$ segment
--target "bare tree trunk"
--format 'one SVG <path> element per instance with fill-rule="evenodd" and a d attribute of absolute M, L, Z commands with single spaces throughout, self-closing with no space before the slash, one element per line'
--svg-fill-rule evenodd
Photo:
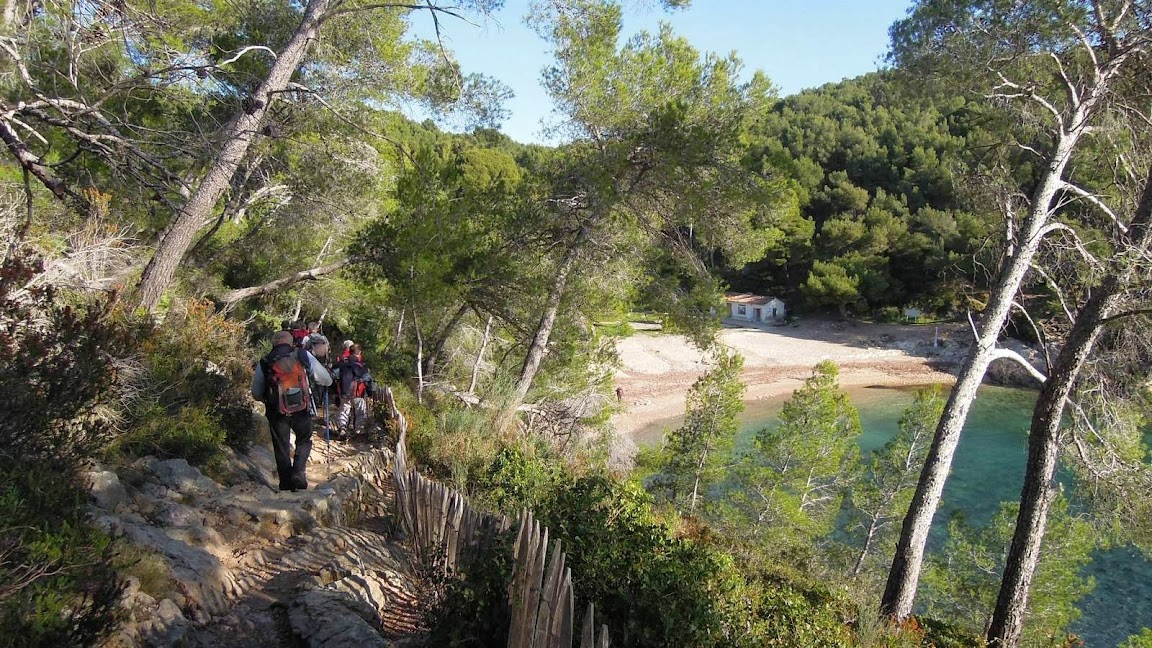
<path fill-rule="evenodd" d="M 393 339 L 389 342 L 388 348 L 391 349 L 394 345 L 398 346 L 400 341 L 405 321 L 406 310 L 402 310 L 399 317 Z"/>
<path fill-rule="evenodd" d="M 2 20 L 2 25 L 6 26 L 10 25 L 14 22 L 16 17 L 18 0 L 5 0 L 4 7 L 1 20 Z"/>
<path fill-rule="evenodd" d="M 40 157 L 34 154 L 20 138 L 7 119 L 0 119 L 0 138 L 23 168 L 35 177 L 59 199 L 63 201 L 71 200 L 78 204 L 82 204 L 82 200 L 54 173 L 52 168 Z M 0 107 L 6 114 L 10 114 L 9 108 L 1 102 Z"/>
<path fill-rule="evenodd" d="M 689 504 L 689 512 L 694 511 L 699 497 L 699 488 L 708 454 L 706 449 L 701 455 L 697 463 L 696 469 L 694 477 L 694 482 Z"/>
<path fill-rule="evenodd" d="M 487 346 L 489 342 L 493 317 L 489 314 L 486 324 L 479 349 L 474 364 L 468 389 L 468 393 L 474 393 L 477 384 L 479 371 Z"/>
<path fill-rule="evenodd" d="M 544 357 L 550 335 L 554 326 L 570 273 L 575 264 L 578 253 L 586 237 L 583 232 L 567 250 L 557 269 L 543 314 L 527 353 L 519 380 L 515 388 L 513 408 L 523 402 L 532 386 L 535 377 Z"/>
<path fill-rule="evenodd" d="M 1053 115 L 1054 150 L 1047 160 L 1048 166 L 1031 197 L 1028 216 L 1014 237 L 1009 237 L 1011 255 L 1003 261 L 988 307 L 982 316 L 975 345 L 970 352 L 938 426 L 909 511 L 905 518 L 880 607 L 881 614 L 900 620 L 911 614 L 928 533 L 968 411 L 988 365 L 996 357 L 995 342 L 1015 296 L 1044 235 L 1060 226 L 1049 224 L 1053 200 L 1058 191 L 1076 189 L 1063 181 L 1064 171 L 1081 136 L 1092 128 L 1091 121 L 1101 101 L 1111 90 L 1112 82 L 1128 59 L 1144 52 L 1144 44 L 1123 39 L 1127 45 L 1108 48 L 1109 61 L 1099 61 L 1090 43 L 1083 41 L 1093 67 L 1080 79 L 1069 78 L 1057 55 L 1050 51 L 1060 69 L 1068 105 L 1063 111 L 1036 94 L 1032 84 L 1013 83 L 1002 75 L 993 95 L 1007 100 L 1024 99 L 1035 107 Z M 1096 25 L 1105 33 L 1105 39 L 1116 37 L 1122 9 L 1110 23 Z M 1104 20 L 1098 3 L 1092 3 L 1097 10 L 1095 19 Z"/>
<path fill-rule="evenodd" d="M 852 575 L 857 575 L 862 571 L 864 562 L 867 556 L 871 551 L 872 545 L 879 527 L 879 516 L 874 516 L 870 522 L 863 547 L 861 549 L 852 571 Z"/>
<path fill-rule="evenodd" d="M 244 299 L 271 293 L 301 281 L 314 281 L 325 275 L 330 274 L 352 263 L 356 262 L 358 258 L 350 257 L 326 265 L 301 271 L 285 277 L 257 286 L 237 289 L 223 295 L 220 300 L 229 308 L 236 303 Z M 291 319 L 296 320 L 299 316 L 299 301 L 297 308 Z"/>
<path fill-rule="evenodd" d="M 1038 398 L 1030 427 L 1028 461 L 1014 535 L 1006 560 L 997 601 L 986 637 L 990 647 L 1009 648 L 1018 646 L 1026 614 L 1030 587 L 1039 560 L 1050 506 L 1055 496 L 1053 480 L 1060 452 L 1059 432 L 1066 404 L 1084 363 L 1090 354 L 1108 318 L 1116 309 L 1123 294 L 1136 280 L 1136 270 L 1131 265 L 1122 272 L 1108 272 L 1077 315 L 1075 322 Z M 1151 170 L 1130 228 L 1132 241 L 1122 248 L 1119 258 L 1142 258 L 1152 243 L 1152 174 Z M 1127 253 L 1137 249 L 1137 254 Z"/>
<path fill-rule="evenodd" d="M 168 288 L 195 234 L 209 218 L 259 131 L 275 95 L 287 88 L 292 76 L 301 64 L 332 0 L 309 0 L 305 8 L 302 22 L 277 58 L 268 75 L 252 96 L 245 101 L 243 111 L 237 115 L 223 135 L 224 147 L 209 167 L 200 184 L 174 219 L 144 271 L 139 284 L 139 306 L 149 312 L 154 311 L 164 291 Z"/>
<path fill-rule="evenodd" d="M 469 308 L 468 304 L 463 304 L 456 310 L 448 321 L 440 330 L 436 332 L 434 339 L 435 344 L 432 350 L 424 362 L 424 375 L 429 376 L 433 376 L 440 357 L 442 356 L 447 346 L 447 342 Z"/>
<path fill-rule="evenodd" d="M 417 341 L 416 373 L 417 381 L 417 390 L 416 388 L 417 403 L 422 405 L 422 396 L 424 384 L 423 363 L 423 338 L 414 308 L 412 311 L 412 325 Z"/>
<path fill-rule="evenodd" d="M 881 614 L 899 620 L 911 615 L 928 535 L 966 418 L 988 367 L 996 357 L 996 342 L 1009 314 L 1016 294 L 1039 247 L 1051 214 L 1051 204 L 1062 184 L 1062 176 L 1077 141 L 1086 128 L 1085 119 L 1087 105 L 1082 102 L 1070 123 L 1077 125 L 1073 130 L 1061 132 L 1047 171 L 1031 197 L 1031 207 L 1016 240 L 1013 254 L 1006 258 L 994 285 L 988 306 L 981 314 L 975 342 L 963 366 L 944 409 L 926 458 L 912 502 L 904 521 L 880 606 Z"/>

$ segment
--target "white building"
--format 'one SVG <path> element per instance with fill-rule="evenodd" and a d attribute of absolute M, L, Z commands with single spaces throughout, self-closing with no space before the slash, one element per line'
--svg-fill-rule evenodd
<path fill-rule="evenodd" d="M 787 316 L 784 302 L 777 297 L 763 296 L 747 293 L 726 293 L 725 302 L 728 308 L 728 317 L 732 319 L 743 320 L 754 322 L 776 322 L 781 321 Z"/>

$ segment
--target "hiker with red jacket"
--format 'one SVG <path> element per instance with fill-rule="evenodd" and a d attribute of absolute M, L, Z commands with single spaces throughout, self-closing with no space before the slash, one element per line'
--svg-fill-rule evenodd
<path fill-rule="evenodd" d="M 278 331 L 272 335 L 273 350 L 257 363 L 251 386 L 251 393 L 255 398 L 264 402 L 272 439 L 280 490 L 307 490 L 306 466 L 311 447 L 313 407 L 312 390 L 332 385 L 332 376 L 310 352 L 295 347 L 292 332 Z M 295 456 L 293 459 L 290 435 L 293 431 L 296 435 Z"/>
<path fill-rule="evenodd" d="M 339 362 L 335 369 L 338 379 L 336 383 L 341 406 L 337 424 L 340 438 L 346 438 L 351 434 L 360 433 L 367 419 L 367 398 L 374 396 L 375 388 L 374 382 L 364 363 L 360 346 L 355 344 L 350 347 L 348 356 Z"/>
<path fill-rule="evenodd" d="M 293 339 L 293 344 L 297 347 L 302 347 L 310 334 L 309 330 L 302 321 L 292 321 L 289 331 Z"/>

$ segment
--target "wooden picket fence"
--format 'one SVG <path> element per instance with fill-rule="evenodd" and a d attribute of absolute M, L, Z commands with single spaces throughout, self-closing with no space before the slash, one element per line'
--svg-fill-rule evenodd
<path fill-rule="evenodd" d="M 425 478 L 416 470 L 407 468 L 407 459 L 404 447 L 405 436 L 403 432 L 397 445 L 394 475 L 400 519 L 421 565 L 434 566 L 444 576 L 455 574 L 462 557 L 462 550 L 474 548 L 510 528 L 507 517 L 487 514 L 472 507 L 461 493 L 438 482 Z"/>
<path fill-rule="evenodd" d="M 567 555 L 562 552 L 560 539 L 552 543 L 551 557 L 546 564 L 545 557 L 548 546 L 548 530 L 535 521 L 531 512 L 522 509 L 519 518 L 519 531 L 514 550 L 515 562 L 512 580 L 509 586 L 509 601 L 512 612 L 508 648 L 571 648 L 573 640 L 574 610 L 571 569 L 566 567 Z M 594 606 L 590 603 L 584 620 L 581 636 L 580 648 L 607 648 L 609 644 L 607 625 L 601 627 L 598 643 L 594 625 Z"/>
<path fill-rule="evenodd" d="M 510 527 L 507 516 L 497 516 L 474 509 L 458 491 L 424 477 L 409 465 L 406 448 L 406 421 L 394 404 L 389 390 L 385 396 L 398 423 L 399 435 L 393 459 L 393 467 L 398 515 L 420 563 L 438 569 L 445 577 L 454 574 L 467 552 L 473 551 Z M 567 558 L 558 539 L 553 543 L 550 560 L 545 561 L 548 544 L 548 530 L 540 525 L 529 511 L 521 510 L 518 523 L 519 531 L 514 549 L 515 561 L 512 579 L 508 591 L 511 614 L 508 648 L 572 648 L 574 622 L 572 580 L 571 570 L 565 566 Z M 585 616 L 580 637 L 580 648 L 609 648 L 607 625 L 597 633 L 594 626 L 594 607 L 590 604 Z"/>

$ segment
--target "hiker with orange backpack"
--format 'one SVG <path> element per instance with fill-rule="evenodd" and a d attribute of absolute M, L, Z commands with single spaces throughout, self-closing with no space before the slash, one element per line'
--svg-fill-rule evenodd
<path fill-rule="evenodd" d="M 307 490 L 306 467 L 311 448 L 313 407 L 312 389 L 326 387 L 332 384 L 332 377 L 317 358 L 305 349 L 295 348 L 292 331 L 278 331 L 272 335 L 273 349 L 257 363 L 251 386 L 251 393 L 255 398 L 264 402 L 272 438 L 280 491 Z M 293 431 L 296 436 L 295 455 L 293 459 L 290 435 Z"/>
<path fill-rule="evenodd" d="M 375 387 L 374 380 L 364 364 L 360 345 L 353 344 L 350 348 L 348 356 L 338 363 L 335 370 L 338 377 L 336 384 L 341 405 L 337 425 L 339 438 L 346 438 L 361 431 L 367 420 L 367 399 L 375 396 Z"/>

